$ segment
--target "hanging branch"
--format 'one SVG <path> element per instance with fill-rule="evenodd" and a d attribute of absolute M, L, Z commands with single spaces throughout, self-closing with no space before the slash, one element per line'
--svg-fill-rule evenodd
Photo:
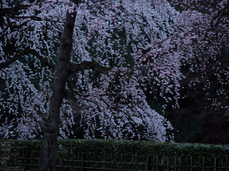
<path fill-rule="evenodd" d="M 50 64 L 47 60 L 48 59 L 45 59 L 41 56 L 39 54 L 36 50 L 32 49 L 26 49 L 23 51 L 19 52 L 14 55 L 15 56 L 11 58 L 5 62 L 0 63 L 0 69 L 3 69 L 9 67 L 9 65 L 10 65 L 16 61 L 20 59 L 25 55 L 27 55 L 31 54 L 35 56 L 44 64 L 50 69 L 54 71 L 54 66 Z"/>

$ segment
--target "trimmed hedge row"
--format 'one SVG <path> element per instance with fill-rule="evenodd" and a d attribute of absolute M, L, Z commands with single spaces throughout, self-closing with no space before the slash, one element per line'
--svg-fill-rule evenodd
<path fill-rule="evenodd" d="M 224 168 L 229 169 L 228 160 L 229 162 L 229 145 L 192 144 L 186 143 L 164 143 L 149 141 L 138 141 L 116 140 L 102 140 L 96 139 L 94 140 L 59 140 L 59 149 L 57 165 L 58 171 L 62 171 L 66 169 L 83 170 L 88 171 L 96 169 L 97 170 L 115 169 L 124 170 L 140 170 L 138 171 L 151 170 L 157 168 L 164 170 L 180 168 L 185 169 L 195 168 L 196 170 L 205 168 L 206 171 L 218 168 Z M 37 170 L 39 165 L 39 152 L 42 144 L 42 140 L 0 140 L 0 169 L 7 170 L 13 169 L 26 170 Z"/>
<path fill-rule="evenodd" d="M 99 153 L 103 152 L 110 153 L 122 154 L 129 153 L 141 155 L 153 155 L 161 153 L 172 155 L 184 155 L 189 156 L 187 155 L 193 156 L 197 155 L 198 156 L 219 156 L 229 157 L 229 145 L 221 145 L 201 144 L 179 143 L 165 143 L 149 141 L 139 141 L 117 140 L 99 140 L 101 139 L 87 140 L 72 139 L 68 140 L 59 140 L 60 149 L 65 151 L 78 152 L 90 152 Z M 24 149 L 31 149 L 39 151 L 41 146 L 42 142 L 41 140 L 0 140 L 0 145 L 4 142 L 8 142 L 12 144 L 12 146 L 19 147 L 24 147 Z"/>

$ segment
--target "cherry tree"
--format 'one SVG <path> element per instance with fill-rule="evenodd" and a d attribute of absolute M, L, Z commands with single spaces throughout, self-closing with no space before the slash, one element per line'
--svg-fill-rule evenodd
<path fill-rule="evenodd" d="M 151 41 L 159 39 L 164 33 L 158 30 L 152 35 L 150 35 L 155 26 L 148 15 L 158 15 L 157 23 L 161 21 L 163 17 L 161 14 L 163 10 L 154 11 L 150 14 L 151 7 L 148 10 L 147 4 L 139 3 L 142 9 L 139 11 L 137 3 L 130 6 L 126 3 L 107 3 L 104 7 L 104 12 L 99 9 L 106 3 L 96 3 L 88 2 L 81 5 L 77 10 L 76 22 L 74 27 L 72 53 L 69 68 L 69 81 L 68 79 L 66 90 L 74 94 L 71 98 L 75 99 L 79 105 L 82 120 L 84 120 L 85 138 L 91 138 L 95 137 L 94 131 L 99 131 L 101 136 L 105 138 L 119 138 L 152 139 L 160 141 L 166 141 L 166 128 L 163 124 L 167 123 L 169 130 L 171 127 L 170 123 L 155 111 L 149 108 L 145 100 L 145 96 L 138 81 L 141 73 L 137 73 L 140 66 L 134 65 L 141 62 L 141 55 L 145 55 L 145 47 Z M 63 29 L 65 13 L 66 9 L 73 10 L 74 5 L 61 2 L 52 6 L 48 3 L 40 4 L 26 4 L 32 6 L 27 10 L 22 12 L 18 15 L 10 18 L 11 22 L 17 24 L 16 22 L 23 23 L 17 25 L 21 32 L 9 30 L 7 34 L 3 31 L 6 40 L 9 40 L 11 35 L 18 41 L 19 39 L 17 50 L 14 54 L 6 54 L 2 61 L 2 77 L 5 82 L 5 96 L 10 95 L 7 100 L 2 96 L 2 106 L 8 109 L 2 111 L 19 117 L 8 119 L 7 115 L 2 116 L 5 122 L 2 126 L 1 133 L 4 138 L 14 137 L 21 138 L 37 138 L 37 134 L 48 118 L 50 107 L 49 100 L 52 94 L 52 86 L 54 78 L 54 66 L 60 40 L 59 37 Z M 60 119 L 61 117 L 60 130 L 61 136 L 66 139 L 69 135 L 68 126 L 72 126 L 74 123 L 72 108 L 66 96 L 60 110 Z M 147 29 L 139 30 L 150 22 L 152 22 Z M 132 23 L 139 19 L 136 27 L 132 27 Z M 168 22 L 163 31 L 170 30 Z M 94 77 L 96 71 L 103 74 L 97 77 Z M 167 14 L 164 12 L 166 16 L 172 18 L 174 14 Z M 143 133 L 137 130 L 143 126 Z M 148 43 L 144 40 L 148 35 Z M 165 19 L 165 24 L 170 19 Z M 131 9 L 135 9 L 134 14 Z M 146 17 L 146 21 L 142 20 Z M 97 79 L 92 80 L 92 77 Z"/>
<path fill-rule="evenodd" d="M 166 131 L 173 128 L 169 122 L 147 104 L 145 92 L 149 92 L 153 98 L 163 100 L 163 109 L 172 104 L 174 108 L 179 107 L 180 91 L 180 81 L 186 77 L 181 70 L 183 66 L 187 66 L 192 71 L 195 67 L 195 62 L 207 47 L 211 49 L 207 54 L 213 58 L 219 51 L 219 42 L 214 40 L 216 33 L 210 29 L 209 21 L 212 16 L 195 11 L 176 11 L 167 1 L 158 1 L 152 2 L 145 0 L 133 1 L 86 1 L 81 3 L 58 0 L 60 1 L 24 1 L 19 5 L 3 1 L 1 8 L 5 9 L 14 8 L 13 13 L 1 14 L 1 43 L 0 50 L 1 54 L 0 71 L 3 89 L 1 91 L 1 119 L 4 121 L 0 128 L 1 135 L 5 138 L 38 138 L 39 132 L 44 132 L 44 142 L 41 155 L 41 170 L 55 170 L 57 143 L 57 138 L 68 138 L 72 132 L 68 128 L 74 125 L 74 113 L 77 112 L 81 117 L 81 124 L 85 131 L 85 138 L 96 138 L 96 134 L 103 138 L 130 139 L 147 139 L 161 141 L 170 140 L 166 135 Z M 206 38 L 206 34 L 212 39 L 211 44 Z"/>
<path fill-rule="evenodd" d="M 206 17 L 195 25 L 196 29 L 195 32 L 199 32 L 202 38 L 207 43 L 200 45 L 195 53 L 195 57 L 185 66 L 182 67 L 182 71 L 185 76 L 181 83 L 181 88 L 180 92 L 182 97 L 179 102 L 180 106 L 180 110 L 173 110 L 169 109 L 165 112 L 167 117 L 172 117 L 177 119 L 170 120 L 176 129 L 185 130 L 178 132 L 177 136 L 191 142 L 218 143 L 228 143 L 228 82 L 228 55 L 229 31 L 228 19 L 229 1 L 227 0 L 213 1 L 187 1 L 183 2 L 181 1 L 169 0 L 172 5 L 178 10 L 183 13 L 187 12 L 189 13 L 195 11 L 201 12 Z M 185 131 L 190 130 L 194 130 L 198 127 L 201 127 L 202 134 L 192 135 L 195 131 L 190 132 L 191 135 Z M 185 123 L 190 123 L 181 126 L 180 119 Z M 191 122 L 192 118 L 195 121 Z"/>

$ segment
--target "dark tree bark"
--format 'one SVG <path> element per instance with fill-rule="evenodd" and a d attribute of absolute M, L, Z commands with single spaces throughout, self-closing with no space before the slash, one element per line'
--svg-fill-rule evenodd
<path fill-rule="evenodd" d="M 58 148 L 58 144 L 57 144 L 59 132 L 59 123 L 60 107 L 62 103 L 64 95 L 65 87 L 68 75 L 68 66 L 71 48 L 72 48 L 72 38 L 75 19 L 75 13 L 70 15 L 67 11 L 63 35 L 61 39 L 61 43 L 59 55 L 56 66 L 55 73 L 55 77 L 54 81 L 53 92 L 50 102 L 49 117 L 44 125 L 43 131 L 44 133 L 44 137 L 43 146 L 41 147 L 40 156 L 39 170 L 42 171 L 56 171 L 56 167 Z"/>
<path fill-rule="evenodd" d="M 108 74 L 111 68 L 102 66 L 96 62 L 89 61 L 85 61 L 80 64 L 71 64 L 69 61 L 70 56 L 70 52 L 72 48 L 72 39 L 75 19 L 76 17 L 76 13 L 69 14 L 67 11 L 63 35 L 61 39 L 61 43 L 59 55 L 55 69 L 55 77 L 54 81 L 53 92 L 50 102 L 49 116 L 47 120 L 44 125 L 43 129 L 44 137 L 43 144 L 40 151 L 39 167 L 39 171 L 56 171 L 56 167 L 58 152 L 58 144 L 57 144 L 59 132 L 59 121 L 60 109 L 64 96 L 65 92 L 65 88 L 68 77 L 68 75 L 74 72 L 78 72 L 87 69 L 91 69 L 96 70 L 104 74 Z M 78 5 L 79 1 L 75 0 L 75 4 Z M 41 62 L 46 63 L 45 60 Z"/>

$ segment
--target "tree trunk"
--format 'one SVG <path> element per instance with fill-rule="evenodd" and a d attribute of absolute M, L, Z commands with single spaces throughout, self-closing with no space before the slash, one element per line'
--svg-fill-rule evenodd
<path fill-rule="evenodd" d="M 70 54 L 70 53 L 72 46 L 72 38 L 74 25 L 76 14 L 69 14 L 69 12 L 67 12 L 63 35 L 61 39 L 61 42 L 59 55 L 56 66 L 55 73 L 55 77 L 54 81 L 53 92 L 50 102 L 49 117 L 47 121 L 46 121 L 43 129 L 44 135 L 43 145 L 40 151 L 39 170 L 42 171 L 56 171 L 56 167 L 58 148 L 58 144 L 57 144 L 59 132 L 59 123 L 60 107 L 62 103 L 64 95 L 66 82 L 67 81 L 68 73 L 68 65 Z"/>

